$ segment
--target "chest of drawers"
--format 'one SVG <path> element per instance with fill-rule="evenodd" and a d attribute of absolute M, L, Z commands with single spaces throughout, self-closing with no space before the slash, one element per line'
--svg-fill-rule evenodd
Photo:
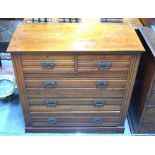
<path fill-rule="evenodd" d="M 141 59 L 136 80 L 136 81 L 133 92 L 128 116 L 129 116 L 130 127 L 131 127 L 133 133 L 143 134 L 145 133 L 146 134 L 155 133 L 155 32 L 149 27 L 143 27 L 139 29 L 139 36 L 141 39 L 147 52 L 143 53 Z"/>
<path fill-rule="evenodd" d="M 11 53 L 18 85 L 23 112 L 25 117 L 26 131 L 29 132 L 74 132 L 97 133 L 120 133 L 124 131 L 124 124 L 134 82 L 140 57 L 140 55 L 144 50 L 133 28 L 128 24 L 45 24 L 47 25 L 40 24 L 32 25 L 23 25 L 17 28 L 14 34 L 8 49 Z"/>

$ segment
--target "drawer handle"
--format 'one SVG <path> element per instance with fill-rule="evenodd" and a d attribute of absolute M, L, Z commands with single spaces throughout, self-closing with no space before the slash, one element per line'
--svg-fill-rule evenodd
<path fill-rule="evenodd" d="M 98 62 L 97 65 L 98 69 L 101 70 L 109 70 L 112 65 L 111 66 L 111 62 Z"/>
<path fill-rule="evenodd" d="M 58 103 L 57 104 L 57 100 L 46 100 L 45 102 L 47 106 L 56 107 Z"/>
<path fill-rule="evenodd" d="M 45 89 L 46 88 L 55 88 L 56 84 L 56 82 L 52 80 L 48 80 L 44 82 Z"/>
<path fill-rule="evenodd" d="M 96 81 L 96 88 L 107 88 L 108 86 L 108 82 L 106 81 Z"/>
<path fill-rule="evenodd" d="M 58 118 L 54 117 L 49 117 L 48 119 L 48 123 L 52 125 L 56 124 L 58 122 Z"/>
<path fill-rule="evenodd" d="M 103 118 L 99 117 L 96 117 L 92 118 L 92 123 L 95 125 L 101 125 L 103 122 Z"/>
<path fill-rule="evenodd" d="M 96 107 L 100 107 L 105 105 L 105 101 L 103 100 L 95 100 L 94 103 L 95 108 Z"/>
<path fill-rule="evenodd" d="M 43 62 L 41 65 L 43 69 L 53 69 L 55 67 L 55 63 L 51 62 Z"/>

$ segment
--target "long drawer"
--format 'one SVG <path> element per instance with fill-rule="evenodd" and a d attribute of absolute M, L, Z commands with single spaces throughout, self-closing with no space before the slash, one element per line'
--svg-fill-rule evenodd
<path fill-rule="evenodd" d="M 76 73 L 58 73 L 48 74 L 47 72 L 42 74 L 43 73 L 34 73 L 36 74 L 30 73 L 24 73 L 24 75 L 25 79 L 30 78 L 32 79 L 33 77 L 33 79 L 38 78 L 61 78 L 59 77 L 68 78 L 87 78 L 85 77 L 92 78 L 116 78 L 127 79 L 128 73 L 128 71 L 102 71 L 104 72 L 97 73 L 97 74 L 93 72 L 89 72 L 85 73 L 86 72 Z"/>
<path fill-rule="evenodd" d="M 89 98 L 97 97 L 95 98 L 102 97 L 122 97 L 124 96 L 125 88 L 97 88 L 99 89 L 93 88 L 85 88 L 81 89 L 77 88 L 78 89 L 66 88 L 56 88 L 52 89 L 40 88 L 27 88 L 26 91 L 28 97 L 67 97 L 65 98 L 71 97 L 75 97 L 86 98 L 91 97 Z"/>
<path fill-rule="evenodd" d="M 126 80 L 107 79 L 103 78 L 70 78 L 42 78 L 34 79 L 30 78 L 25 80 L 25 84 L 26 88 L 125 88 Z"/>
<path fill-rule="evenodd" d="M 111 110 L 116 111 L 120 111 L 121 109 L 121 105 L 112 105 L 98 106 L 82 105 L 83 106 L 79 105 L 74 105 L 64 106 L 66 105 L 56 106 L 54 107 L 42 105 L 43 106 L 37 106 L 36 105 L 28 107 L 30 108 L 30 111 L 35 112 L 48 112 L 59 111 L 57 112 L 64 111 L 76 111 L 74 112 L 83 111 L 107 111 Z"/>
<path fill-rule="evenodd" d="M 79 105 L 83 106 L 83 105 L 87 106 L 88 105 L 97 107 L 98 106 L 100 107 L 108 105 L 115 106 L 121 106 L 122 104 L 122 98 L 28 98 L 29 107 L 30 106 L 39 105 L 54 106 L 54 107 L 57 106 L 66 106 L 75 105 Z"/>
<path fill-rule="evenodd" d="M 57 114 L 59 115 L 53 114 L 48 114 L 48 116 L 44 115 L 45 116 L 41 115 L 36 117 L 37 116 L 31 116 L 31 125 L 34 126 L 115 126 L 119 125 L 119 119 L 120 121 L 119 112 L 110 112 L 105 115 L 102 113 L 98 113 L 92 114 L 86 113 L 85 115 L 77 114 L 76 115 L 76 116 L 71 115 L 71 116 L 68 114 L 63 115 Z M 112 116 L 116 113 L 119 116 Z"/>
<path fill-rule="evenodd" d="M 104 99 L 89 99 L 81 98 L 83 99 L 73 98 L 30 98 L 29 100 L 28 98 L 29 107 L 31 112 L 45 112 L 64 111 L 112 111 L 110 110 L 116 111 L 120 111 L 122 106 L 122 98 Z"/>

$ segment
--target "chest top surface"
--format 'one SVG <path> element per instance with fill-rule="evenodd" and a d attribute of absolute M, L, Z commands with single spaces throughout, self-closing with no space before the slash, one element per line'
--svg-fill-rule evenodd
<path fill-rule="evenodd" d="M 137 52 L 145 51 L 134 29 L 131 25 L 126 23 L 120 24 L 116 23 L 106 24 L 82 24 L 84 23 L 76 24 L 64 24 L 26 24 L 18 26 L 12 38 L 9 46 L 7 51 L 10 52 L 39 52 L 37 51 L 44 52 L 42 51 L 51 52 L 62 52 L 69 51 L 73 52 L 84 51 L 97 51 L 97 52 L 101 51 L 112 52 L 110 51 L 116 52 L 120 51 L 124 52 L 128 51 L 128 52 L 132 51 Z"/>

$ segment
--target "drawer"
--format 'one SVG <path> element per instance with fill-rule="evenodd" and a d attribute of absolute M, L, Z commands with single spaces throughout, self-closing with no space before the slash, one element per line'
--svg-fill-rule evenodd
<path fill-rule="evenodd" d="M 121 104 L 116 105 L 108 104 L 101 100 L 94 100 L 94 102 L 90 105 L 83 104 L 81 105 L 73 103 L 73 105 L 59 105 L 57 101 L 56 103 L 57 100 L 48 101 L 50 100 L 48 100 L 46 104 L 42 105 L 30 105 L 29 108 L 31 112 L 51 112 L 51 113 L 56 111 L 60 112 L 75 111 L 73 112 L 90 111 L 120 111 L 122 106 Z"/>
<path fill-rule="evenodd" d="M 119 116 L 114 116 L 109 113 L 107 114 L 109 115 L 105 116 L 101 113 L 102 114 L 88 114 L 84 116 L 77 114 L 76 116 L 64 115 L 66 116 L 58 115 L 52 114 L 54 115 L 49 114 L 49 116 L 47 116 L 31 117 L 31 125 L 34 126 L 67 126 L 115 126 L 119 125 L 119 120 L 120 120 Z"/>
<path fill-rule="evenodd" d="M 78 72 L 100 72 L 98 73 L 102 72 L 103 73 L 109 71 L 113 72 L 114 71 L 128 71 L 130 67 L 131 61 L 132 56 L 124 55 L 126 56 L 120 55 L 105 55 L 97 56 L 89 55 L 86 55 L 82 56 L 78 56 Z"/>
<path fill-rule="evenodd" d="M 68 98 L 73 97 L 88 98 L 86 97 L 94 98 L 92 97 L 98 98 L 107 97 L 122 97 L 124 96 L 125 88 L 97 88 L 97 89 L 92 88 L 78 89 L 80 88 L 75 89 L 69 88 L 58 88 L 50 89 L 42 88 L 37 88 L 31 89 L 33 88 L 27 88 L 26 91 L 28 97 L 64 97 Z"/>
<path fill-rule="evenodd" d="M 34 74 L 30 73 L 24 73 L 24 75 L 25 79 L 29 78 L 32 79 L 32 77 L 35 81 L 36 78 L 61 78 L 59 77 L 68 78 L 87 78 L 85 77 L 90 78 L 113 78 L 117 79 L 115 78 L 122 79 L 127 79 L 128 73 L 128 71 L 109 71 L 107 72 L 102 72 L 95 74 L 93 72 L 89 72 L 85 73 L 86 72 L 76 73 L 64 73 L 48 74 L 44 74 L 38 73 Z"/>
<path fill-rule="evenodd" d="M 61 116 L 62 117 L 80 117 L 78 116 L 82 117 L 95 116 L 96 116 L 113 117 L 120 117 L 121 112 L 119 111 L 101 111 L 103 112 L 99 111 L 86 111 L 88 112 L 81 111 L 77 112 L 73 111 L 62 112 L 54 111 L 52 113 L 50 112 L 46 113 L 48 112 L 30 112 L 30 116 L 31 118 L 35 118 L 46 117 L 46 118 L 52 116 L 57 117 Z"/>
<path fill-rule="evenodd" d="M 95 107 L 100 106 L 98 107 L 109 105 L 114 106 L 112 105 L 117 106 L 121 106 L 122 104 L 122 98 L 28 98 L 29 107 L 30 106 L 39 105 L 54 106 L 54 107 L 57 106 L 66 106 L 75 105 L 79 105 L 84 106 L 82 105 Z"/>
<path fill-rule="evenodd" d="M 23 72 L 26 73 L 58 73 L 70 73 L 74 72 L 75 63 L 74 60 L 74 56 L 52 56 L 48 55 L 42 56 L 44 55 L 39 56 L 29 55 L 24 55 L 26 56 L 21 56 L 23 68 Z"/>
<path fill-rule="evenodd" d="M 125 88 L 126 82 L 126 80 L 118 80 L 112 79 L 94 78 L 61 78 L 43 78 L 35 79 L 35 80 L 30 78 L 25 80 L 25 84 L 26 88 L 59 88 Z"/>

